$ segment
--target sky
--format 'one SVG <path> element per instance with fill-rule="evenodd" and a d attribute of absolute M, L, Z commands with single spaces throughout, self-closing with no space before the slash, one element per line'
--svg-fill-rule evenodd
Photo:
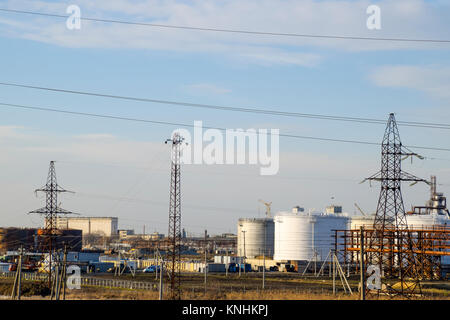
<path fill-rule="evenodd" d="M 80 30 L 68 30 L 65 18 L 38 16 L 0 11 L 0 81 L 55 88 L 146 98 L 236 107 L 260 108 L 292 112 L 384 119 L 393 111 L 399 120 L 450 124 L 450 43 L 378 41 L 291 37 L 172 29 L 82 20 Z M 167 233 L 170 166 L 170 146 L 163 143 L 177 127 L 19 109 L 0 106 L 0 189 L 1 195 L 0 226 L 40 227 L 44 218 L 26 213 L 44 205 L 43 195 L 35 196 L 34 190 L 45 184 L 49 162 L 54 159 L 59 184 L 75 194 L 62 194 L 59 199 L 63 208 L 87 216 L 119 216 L 119 227 Z M 355 202 L 366 212 L 375 212 L 380 185 L 358 182 L 380 170 L 380 146 L 295 139 L 280 137 L 280 171 L 275 176 L 261 176 L 256 165 L 184 165 L 182 171 L 182 225 L 190 234 L 236 232 L 237 220 L 242 217 L 263 217 L 265 209 L 258 199 L 272 202 L 272 212 L 287 210 L 296 205 L 321 211 L 331 203 L 342 205 L 345 212 L 356 213 Z M 41 1 L 1 0 L 0 8 L 65 15 L 68 5 L 79 5 L 82 17 L 197 27 L 287 33 L 387 38 L 448 39 L 450 27 L 450 2 L 442 0 L 325 1 L 299 0 L 211 0 L 207 1 L 117 0 Z M 227 128 L 276 128 L 283 134 L 381 142 L 384 125 L 332 121 L 235 112 L 93 97 L 0 86 L 0 103 L 17 104 L 189 124 L 199 119 L 205 126 Z M 438 190 L 450 194 L 450 152 L 417 149 L 427 160 L 403 161 L 404 170 L 424 178 L 437 174 Z M 404 145 L 449 148 L 449 130 L 398 126 Z M 429 198 L 428 186 L 418 184 L 412 187 L 405 184 L 403 190 L 405 206 L 422 205 Z M 368 5 L 380 6 L 381 30 L 369 30 L 366 25 Z"/>

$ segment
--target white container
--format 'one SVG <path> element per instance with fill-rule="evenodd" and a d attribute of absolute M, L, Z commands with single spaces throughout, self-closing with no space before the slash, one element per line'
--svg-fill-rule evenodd
<path fill-rule="evenodd" d="M 372 229 L 373 227 L 375 215 L 365 216 L 360 215 L 358 216 L 350 216 L 349 225 L 349 229 L 354 230 L 359 230 L 362 225 L 365 228 Z"/>
<path fill-rule="evenodd" d="M 440 215 L 436 214 L 422 215 L 413 214 L 411 215 L 406 215 L 407 223 L 409 229 L 429 229 L 435 227 L 446 226 L 450 226 L 450 220 L 448 215 Z"/>
<path fill-rule="evenodd" d="M 306 213 L 279 212 L 274 218 L 275 226 L 275 231 L 274 260 L 280 261 L 284 260 L 307 261 L 315 259 L 319 261 L 325 260 L 330 250 L 334 248 L 334 230 L 344 230 L 348 228 L 349 218 L 340 214 Z"/>
<path fill-rule="evenodd" d="M 243 218 L 239 219 L 237 228 L 238 232 L 237 251 L 237 256 L 244 256 L 248 258 L 253 258 L 257 256 L 262 256 L 264 253 L 264 248 L 266 256 L 272 256 L 274 251 L 274 223 L 272 218 Z"/>
<path fill-rule="evenodd" d="M 412 215 L 407 215 L 407 224 L 409 230 L 420 229 L 429 229 L 443 227 L 447 226 L 448 228 L 450 225 L 450 217 L 446 214 L 444 215 L 436 214 L 420 215 L 414 214 Z M 450 256 L 442 256 L 441 261 L 442 265 L 450 265 Z"/>

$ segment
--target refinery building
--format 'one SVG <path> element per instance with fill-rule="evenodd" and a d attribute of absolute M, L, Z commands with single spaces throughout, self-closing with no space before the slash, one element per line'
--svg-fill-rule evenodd
<path fill-rule="evenodd" d="M 56 217 L 56 223 L 57 229 L 64 230 L 69 229 L 73 229 L 82 230 L 83 235 L 95 235 L 109 237 L 114 236 L 118 234 L 118 217 Z"/>
<path fill-rule="evenodd" d="M 244 258 L 247 263 L 252 264 L 253 270 L 260 270 L 262 266 L 262 257 L 266 258 L 264 262 L 266 268 L 275 266 L 278 271 L 287 270 L 287 266 L 298 272 L 312 261 L 322 263 L 328 259 L 335 248 L 335 230 L 355 230 L 361 227 L 373 228 L 375 214 L 365 214 L 362 210 L 360 215 L 344 213 L 340 205 L 331 205 L 323 211 L 306 210 L 302 207 L 296 206 L 290 210 L 277 212 L 273 217 L 257 218 L 242 218 L 237 221 L 237 255 Z M 446 202 L 446 197 L 441 193 L 436 191 L 436 177 L 432 176 L 430 198 L 424 206 L 414 206 L 406 215 L 408 228 L 417 229 L 447 228 L 450 224 L 450 217 Z M 444 256 L 441 261 L 443 267 L 449 268 L 450 264 L 449 256 Z"/>

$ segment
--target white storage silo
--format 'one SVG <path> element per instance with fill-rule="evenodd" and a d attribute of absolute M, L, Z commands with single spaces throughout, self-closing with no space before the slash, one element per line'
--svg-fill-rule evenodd
<path fill-rule="evenodd" d="M 448 215 L 428 214 L 410 214 L 406 215 L 407 223 L 409 229 L 429 229 L 434 227 L 445 226 L 450 226 L 450 220 Z"/>
<path fill-rule="evenodd" d="M 238 231 L 237 252 L 238 256 L 244 256 L 248 258 L 253 258 L 257 256 L 262 256 L 264 252 L 264 247 L 266 256 L 272 256 L 274 251 L 274 221 L 270 218 L 242 218 L 238 220 L 238 225 L 237 229 Z"/>
<path fill-rule="evenodd" d="M 448 228 L 450 225 L 450 217 L 446 214 L 411 214 L 406 216 L 407 220 L 408 229 L 412 230 L 417 229 L 429 229 L 443 227 L 447 226 Z M 442 256 L 441 261 L 442 265 L 450 265 L 450 256 Z"/>
<path fill-rule="evenodd" d="M 373 227 L 374 220 L 375 216 L 373 213 L 372 215 L 366 216 L 359 215 L 357 216 L 351 216 L 349 222 L 349 229 L 351 230 L 355 230 L 360 229 L 361 226 L 367 229 L 372 229 Z"/>
<path fill-rule="evenodd" d="M 334 230 L 344 230 L 348 228 L 349 218 L 341 214 L 308 213 L 302 212 L 298 213 L 288 212 L 280 212 L 274 217 L 275 227 L 275 247 L 274 260 L 301 260 L 306 261 L 314 259 L 315 252 L 317 255 L 316 260 L 325 260 L 330 250 L 334 248 Z"/>

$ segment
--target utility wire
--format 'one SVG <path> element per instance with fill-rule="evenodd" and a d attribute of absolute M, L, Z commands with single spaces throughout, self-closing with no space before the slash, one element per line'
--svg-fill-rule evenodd
<path fill-rule="evenodd" d="M 43 107 L 30 106 L 14 104 L 4 103 L 0 102 L 0 106 L 24 109 L 39 111 L 54 112 L 58 113 L 91 117 L 112 119 L 145 123 L 150 123 L 164 125 L 195 128 L 196 126 L 192 124 L 187 124 L 183 123 L 162 121 L 126 117 L 109 115 L 92 113 L 80 112 Z M 299 139 L 304 139 L 320 141 L 335 142 L 381 146 L 380 143 L 357 140 L 352 140 L 307 136 L 303 136 L 291 134 L 271 134 L 283 137 Z M 410 148 L 440 151 L 450 151 L 450 148 L 445 148 L 421 146 L 404 146 Z M 209 129 L 215 129 L 223 131 L 228 129 L 216 127 L 202 126 L 202 128 Z"/>
<path fill-rule="evenodd" d="M 350 36 L 328 35 L 291 33 L 271 32 L 245 30 L 201 27 L 187 26 L 138 22 L 120 20 L 110 19 L 105 19 L 85 17 L 80 17 L 80 20 L 96 22 L 111 23 L 127 25 L 132 25 L 150 27 L 173 29 L 177 29 L 212 32 L 221 33 L 245 34 L 261 36 L 277 36 L 286 37 L 309 38 L 329 39 L 350 40 L 386 41 L 403 42 L 441 43 L 450 43 L 450 40 L 444 39 L 424 39 L 402 38 L 388 38 L 370 37 Z M 25 14 L 61 18 L 67 19 L 71 16 L 66 15 L 54 14 L 40 12 L 10 9 L 0 8 L 0 11 L 4 12 L 20 14 Z"/>
<path fill-rule="evenodd" d="M 160 100 L 162 99 L 144 98 L 106 94 L 95 92 L 90 92 L 74 90 L 37 86 L 7 82 L 0 82 L 0 85 L 7 86 L 46 91 L 99 97 L 140 102 L 144 102 L 188 107 L 195 108 L 209 109 L 226 111 L 262 114 L 291 117 L 310 118 L 323 120 L 340 121 L 365 123 L 386 125 L 386 120 L 370 118 L 366 118 L 350 117 L 329 115 L 302 113 L 281 111 L 273 110 L 279 108 L 270 109 L 266 109 L 243 107 L 235 107 L 206 104 L 193 103 L 180 101 Z M 450 129 L 450 124 L 419 122 L 401 121 L 397 121 L 397 124 L 403 126 L 418 127 L 438 129 Z"/>
<path fill-rule="evenodd" d="M 167 206 L 167 203 L 162 201 L 156 201 L 148 200 L 137 198 L 124 197 L 118 196 L 111 196 L 102 194 L 86 193 L 78 193 L 77 196 L 90 198 L 94 198 L 108 200 L 116 200 L 125 202 L 146 203 L 159 206 Z M 203 210 L 216 211 L 224 211 L 228 212 L 232 211 L 235 212 L 235 211 L 243 213 L 243 212 L 248 213 L 252 213 L 252 211 L 234 208 L 219 207 L 213 206 L 198 205 L 188 204 L 184 203 L 183 206 L 189 209 Z"/>

